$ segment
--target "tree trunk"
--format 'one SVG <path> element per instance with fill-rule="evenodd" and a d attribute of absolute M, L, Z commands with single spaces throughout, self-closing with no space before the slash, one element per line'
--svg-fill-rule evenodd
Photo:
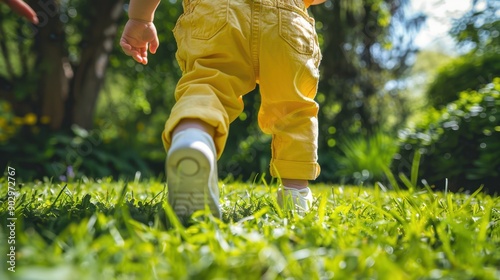
<path fill-rule="evenodd" d="M 41 104 L 40 117 L 50 117 L 49 126 L 55 130 L 60 128 L 62 124 L 64 115 L 64 104 L 68 98 L 69 80 L 71 76 L 70 72 L 64 70 L 68 68 L 67 58 L 65 48 L 65 38 L 64 27 L 58 16 L 59 8 L 58 2 L 54 0 L 47 1 L 38 3 L 37 10 L 40 20 L 40 24 L 32 31 L 35 32 L 35 48 L 37 55 L 37 62 L 34 70 L 39 74 L 38 79 L 38 84 L 37 95 L 40 99 L 38 104 Z"/>
<path fill-rule="evenodd" d="M 100 1 L 94 0 L 88 5 L 95 9 L 94 13 L 94 17 L 90 19 L 91 24 L 84 33 L 87 36 L 83 38 L 80 62 L 75 72 L 75 77 L 72 85 L 71 92 L 74 99 L 70 107 L 72 110 L 71 115 L 72 123 L 76 124 L 85 129 L 91 129 L 93 122 L 93 117 L 98 96 L 103 83 L 108 62 L 109 55 L 113 48 L 114 40 L 117 30 L 118 19 L 122 13 L 123 0 L 107 1 Z"/>

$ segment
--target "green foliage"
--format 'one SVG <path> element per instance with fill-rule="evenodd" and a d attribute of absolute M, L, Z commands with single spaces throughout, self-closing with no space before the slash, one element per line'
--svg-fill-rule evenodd
<path fill-rule="evenodd" d="M 339 168 L 337 174 L 341 181 L 350 183 L 361 184 L 365 183 L 372 184 L 376 181 L 386 181 L 385 174 L 390 167 L 392 160 L 394 154 L 398 151 L 398 147 L 394 138 L 382 132 L 379 132 L 367 138 L 361 137 L 350 139 L 344 139 L 339 145 L 342 154 L 334 158 L 338 162 Z"/>
<path fill-rule="evenodd" d="M 478 90 L 494 78 L 500 76 L 500 21 L 498 15 L 498 10 L 500 7 L 499 1 L 482 0 L 472 1 L 472 9 L 461 18 L 455 21 L 450 33 L 457 42 L 458 46 L 462 46 L 469 50 L 468 54 L 455 59 L 440 69 L 435 79 L 431 84 L 426 93 L 430 105 L 438 107 L 444 107 L 448 103 L 458 99 L 458 94 L 463 91 L 470 90 Z"/>
<path fill-rule="evenodd" d="M 426 17 L 421 14 L 409 14 L 407 6 L 410 1 L 374 0 L 375 1 L 347 0 L 343 1 L 328 1 L 324 4 L 310 8 L 317 22 L 319 40 L 322 46 L 323 54 L 318 100 L 320 106 L 319 123 L 322 131 L 327 131 L 329 127 L 334 126 L 340 135 L 359 134 L 367 135 L 387 124 L 387 118 L 396 119 L 395 128 L 403 122 L 407 116 L 404 111 L 407 101 L 402 95 L 403 90 L 399 88 L 391 91 L 385 88 L 388 82 L 398 80 L 409 66 L 407 62 L 415 53 L 416 48 L 411 37 L 419 28 Z M 320 141 L 326 144 L 330 135 L 320 133 Z M 380 110 L 389 109 L 380 115 Z M 392 105 L 398 103 L 397 107 Z"/>
<path fill-rule="evenodd" d="M 459 98 L 458 94 L 463 91 L 468 90 L 477 90 L 486 84 L 494 78 L 500 76 L 500 54 L 496 53 L 481 55 L 467 55 L 457 58 L 440 68 L 435 79 L 430 85 L 426 93 L 427 98 L 431 106 L 442 107 L 449 103 Z"/>
<path fill-rule="evenodd" d="M 486 53 L 500 53 L 500 19 L 498 12 L 500 9 L 500 2 L 493 0 L 474 0 L 472 3 L 472 8 L 459 19 L 454 21 L 450 34 L 453 36 L 460 46 L 465 46 L 471 49 L 473 53 L 483 54 Z"/>
<path fill-rule="evenodd" d="M 466 91 L 460 93 L 460 98 L 440 110 L 430 109 L 426 118 L 415 128 L 402 131 L 400 152 L 401 156 L 394 166 L 397 171 L 407 172 L 410 166 L 411 159 L 416 152 L 422 153 L 421 176 L 432 184 L 444 185 L 445 178 L 448 178 L 451 189 L 456 190 L 460 188 L 475 189 L 484 184 L 487 189 L 492 192 L 500 192 L 500 128 L 499 122 L 500 118 L 500 78 L 495 78 L 492 83 L 477 91 Z"/>
<path fill-rule="evenodd" d="M 157 90 L 152 91 L 139 89 L 148 80 L 144 79 L 140 79 L 136 89 L 131 89 L 129 82 L 124 76 L 112 74 L 108 76 L 107 84 L 104 88 L 97 108 L 96 117 L 96 124 L 101 127 L 106 127 L 102 131 L 108 138 L 117 141 L 123 141 L 129 143 L 128 149 L 133 149 L 145 160 L 163 165 L 166 154 L 161 139 L 161 134 L 163 130 L 165 122 L 168 119 L 169 109 L 174 102 L 165 96 L 172 96 L 173 89 L 167 93 Z M 163 166 L 158 170 L 154 171 L 159 173 L 163 171 Z M 158 93 L 165 95 L 160 97 Z M 173 87 L 171 82 L 168 86 Z"/>
<path fill-rule="evenodd" d="M 21 170 L 20 177 L 27 180 L 40 179 L 44 177 L 53 178 L 57 181 L 75 180 L 84 176 L 98 178 L 110 176 L 132 178 L 139 172 L 146 176 L 151 176 L 151 171 L 147 164 L 134 149 L 130 149 L 128 143 L 114 139 L 109 139 L 103 131 L 105 127 L 98 128 L 88 131 L 74 126 L 70 132 L 52 132 L 44 127 L 25 127 L 20 128 L 25 131 L 18 134 L 7 142 L 0 144 L 0 152 L 3 156 L 0 160 L 0 169 L 3 170 L 9 165 Z"/>
<path fill-rule="evenodd" d="M 238 141 L 238 145 L 232 145 L 225 152 L 227 156 L 223 156 L 219 162 L 220 169 L 219 174 L 222 177 L 229 177 L 233 176 L 241 180 L 250 180 L 258 173 L 268 173 L 271 153 L 270 151 L 271 147 L 271 136 L 257 131 L 248 135 L 237 137 L 242 139 Z M 236 135 L 231 136 L 236 138 Z"/>
<path fill-rule="evenodd" d="M 269 165 L 271 154 L 271 135 L 262 133 L 257 122 L 257 117 L 260 105 L 260 96 L 258 90 L 255 90 L 243 97 L 246 105 L 242 114 L 231 125 L 225 150 L 223 155 L 218 163 L 219 167 L 219 174 L 221 178 L 226 178 L 231 177 L 245 181 L 249 180 L 251 181 L 255 179 L 256 174 L 269 174 Z"/>
<path fill-rule="evenodd" d="M 276 192 L 268 186 L 233 183 L 223 185 L 222 192 L 223 221 L 218 220 L 202 212 L 195 213 L 190 225 L 183 226 L 168 218 L 171 213 L 167 203 L 164 185 L 158 181 L 131 182 L 127 184 L 104 179 L 96 181 L 82 181 L 61 186 L 47 182 L 30 183 L 16 186 L 20 194 L 16 198 L 16 273 L 12 274 L 4 268 L 0 272 L 1 279 L 63 279 L 109 279 L 452 279 L 499 279 L 500 254 L 497 249 L 500 244 L 500 200 L 479 192 L 469 195 L 428 191 L 410 192 L 384 192 L 377 188 L 312 186 L 317 198 L 312 212 L 300 217 L 285 213 L 276 204 Z M 7 205 L 7 188 L 0 189 L 0 219 L 5 221 L 8 216 Z M 1 242 L 0 249 L 5 252 L 7 242 Z M 6 177 L 0 179 L 0 185 L 7 185 Z"/>
<path fill-rule="evenodd" d="M 10 103 L 7 102 L 0 99 L 0 143 L 4 143 L 9 139 L 14 136 L 19 126 L 23 123 L 23 119 L 15 116 L 12 110 Z"/>
<path fill-rule="evenodd" d="M 421 50 L 416 54 L 415 62 L 412 66 L 410 70 L 410 76 L 415 76 L 424 74 L 433 73 L 436 71 L 436 66 L 441 67 L 443 63 L 448 63 L 453 57 L 448 54 L 441 51 L 429 49 Z"/>

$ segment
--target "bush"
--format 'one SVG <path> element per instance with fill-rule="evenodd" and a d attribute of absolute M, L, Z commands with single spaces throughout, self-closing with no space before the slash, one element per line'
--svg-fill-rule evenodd
<path fill-rule="evenodd" d="M 496 53 L 491 54 L 477 55 L 472 54 L 460 57 L 443 66 L 439 71 L 435 79 L 430 85 L 426 93 L 429 102 L 431 106 L 443 108 L 447 104 L 456 100 L 459 98 L 458 94 L 463 91 L 472 90 L 478 90 L 483 87 L 495 77 L 500 76 L 500 55 Z"/>
<path fill-rule="evenodd" d="M 459 99 L 449 104 L 440 111 L 432 108 L 428 111 L 426 116 L 416 128 L 403 130 L 400 134 L 400 153 L 393 166 L 394 171 L 405 173 L 409 172 L 413 156 L 417 151 L 423 155 L 420 165 L 420 177 L 424 178 L 430 183 L 441 187 L 445 185 L 445 178 L 448 179 L 449 189 L 455 191 L 460 189 L 473 190 L 483 185 L 491 192 L 499 192 L 500 186 L 500 78 L 495 78 L 493 82 L 487 85 L 478 91 L 467 91 L 459 93 Z"/>
<path fill-rule="evenodd" d="M 345 139 L 339 143 L 338 147 L 341 153 L 335 157 L 338 165 L 338 169 L 336 175 L 340 181 L 345 183 L 362 184 L 372 184 L 378 181 L 382 182 L 386 180 L 386 172 L 389 168 L 394 155 L 398 150 L 395 139 L 388 135 L 381 132 L 378 132 L 368 138 L 360 137 L 349 139 Z"/>
<path fill-rule="evenodd" d="M 70 132 L 52 132 L 43 126 L 25 125 L 18 128 L 18 133 L 8 141 L 0 143 L 0 169 L 4 171 L 8 165 L 17 169 L 19 177 L 26 180 L 41 179 L 45 177 L 52 178 L 57 181 L 70 181 L 84 176 L 99 178 L 111 176 L 117 178 L 135 178 L 137 170 L 145 177 L 151 176 L 151 170 L 147 163 L 142 160 L 138 152 L 119 139 L 107 139 L 103 137 L 102 130 L 98 128 L 88 131 L 74 126 Z"/>

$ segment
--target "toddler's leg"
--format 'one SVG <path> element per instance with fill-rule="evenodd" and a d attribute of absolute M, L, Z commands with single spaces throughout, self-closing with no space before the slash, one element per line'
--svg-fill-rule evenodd
<path fill-rule="evenodd" d="M 300 213 L 305 213 L 303 212 L 308 211 L 313 202 L 312 193 L 308 186 L 308 180 L 292 179 L 281 179 L 283 185 L 282 189 L 278 190 L 278 202 L 282 207 L 288 204 L 295 206 L 296 210 Z"/>
<path fill-rule="evenodd" d="M 263 131 L 273 135 L 272 144 L 271 176 L 281 178 L 283 189 L 278 194 L 278 198 L 283 204 L 284 196 L 289 197 L 299 211 L 308 210 L 312 203 L 312 196 L 307 181 L 316 179 L 320 172 L 320 168 L 317 162 L 318 132 L 317 116 L 319 108 L 314 99 L 316 95 L 319 76 L 319 65 L 321 56 L 313 19 L 309 17 L 301 1 L 283 1 L 287 3 L 294 3 L 298 5 L 290 9 L 282 9 L 275 13 L 271 13 L 265 16 L 262 24 L 263 36 L 260 59 L 260 75 L 261 105 L 259 113 L 259 124 Z"/>
<path fill-rule="evenodd" d="M 251 26 L 247 21 L 250 12 L 248 8 L 249 3 L 241 1 L 237 4 L 232 1 L 219 1 L 201 0 L 199 1 L 184 1 L 184 14 L 179 18 L 173 31 L 178 46 L 176 57 L 183 74 L 176 87 L 175 94 L 176 102 L 166 123 L 162 138 L 165 148 L 168 152 L 166 168 L 170 203 L 178 216 L 188 216 L 193 212 L 208 205 L 214 215 L 220 217 L 219 196 L 216 159 L 221 156 L 225 146 L 230 122 L 236 119 L 243 109 L 242 95 L 255 88 L 255 77 L 254 68 L 250 60 L 248 38 Z M 240 20 L 228 15 L 237 15 Z M 233 12 L 236 7 L 239 12 Z"/>
<path fill-rule="evenodd" d="M 212 213 L 220 219 L 221 215 L 219 204 L 219 196 L 216 155 L 215 145 L 213 140 L 214 128 L 203 122 L 195 119 L 183 119 L 177 126 L 174 131 L 172 137 L 172 143 L 167 155 L 166 167 L 169 202 L 176 214 L 182 219 L 186 219 L 195 211 L 204 209 L 207 204 Z"/>
<path fill-rule="evenodd" d="M 288 187 L 291 188 L 300 190 L 308 187 L 308 180 L 294 179 L 282 179 L 282 181 L 283 185 Z"/>

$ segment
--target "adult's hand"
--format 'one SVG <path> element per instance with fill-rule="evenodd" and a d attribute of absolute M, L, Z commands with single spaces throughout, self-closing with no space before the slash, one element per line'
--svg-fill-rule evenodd
<path fill-rule="evenodd" d="M 2 2 L 8 5 L 14 12 L 27 19 L 32 23 L 37 25 L 39 21 L 35 12 L 30 6 L 23 1 L 21 0 L 0 0 L 0 2 Z"/>

